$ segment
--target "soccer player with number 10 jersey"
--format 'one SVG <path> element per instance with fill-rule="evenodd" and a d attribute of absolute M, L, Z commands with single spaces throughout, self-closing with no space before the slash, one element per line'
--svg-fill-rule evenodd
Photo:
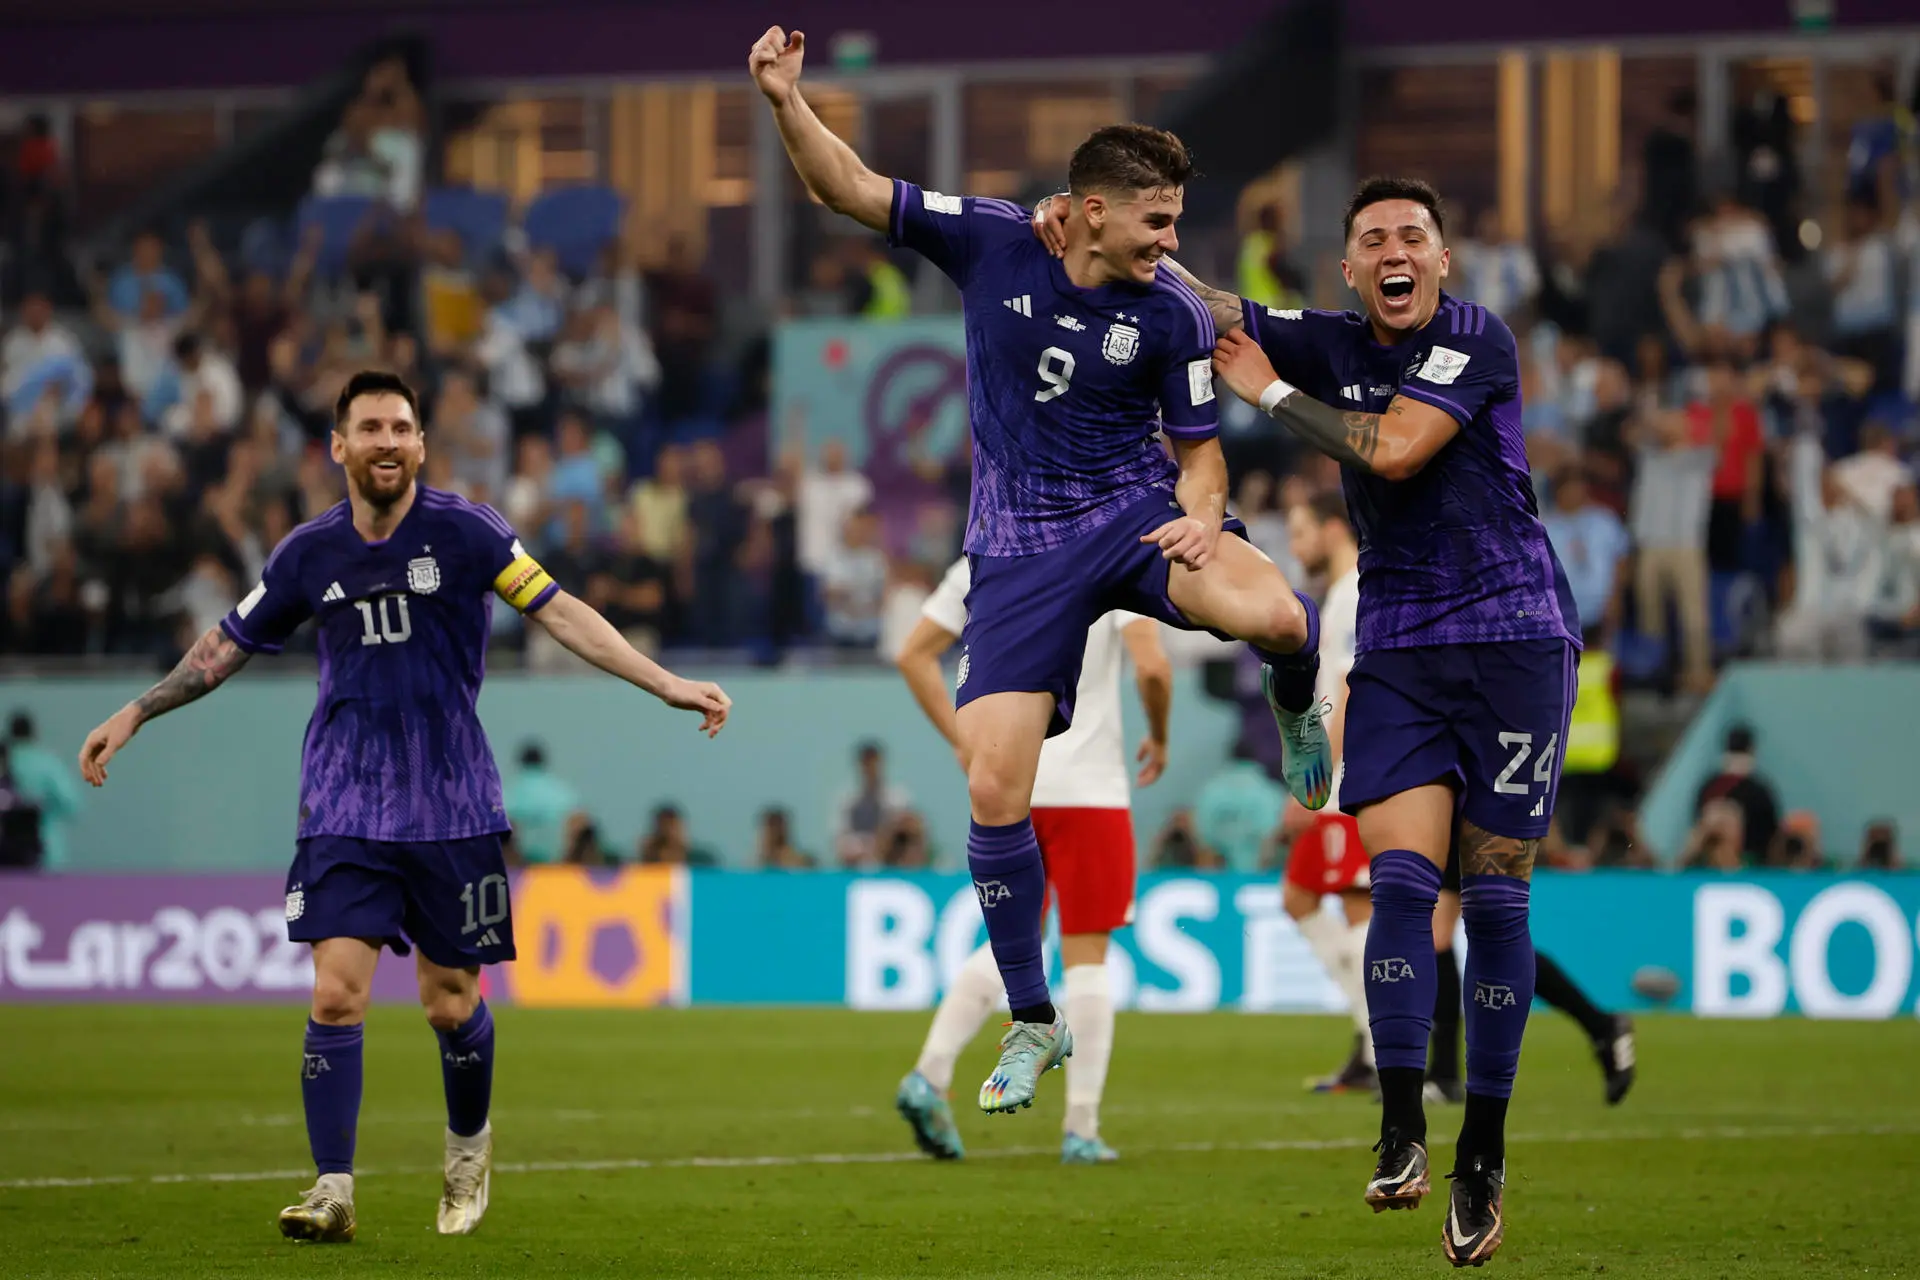
<path fill-rule="evenodd" d="M 470 1234 L 488 1207 L 492 1144 L 489 1117 L 494 1054 L 494 1023 L 479 990 L 479 969 L 516 955 L 502 841 L 509 828 L 497 769 L 476 711 L 495 594 L 578 656 L 679 709 L 695 711 L 709 737 L 726 723 L 730 701 L 717 685 L 683 680 L 637 652 L 594 609 L 560 589 L 492 509 L 415 482 L 426 455 L 418 402 L 410 386 L 390 373 L 359 372 L 337 399 L 331 456 L 346 469 L 348 499 L 291 531 L 268 558 L 260 583 L 195 644 L 171 674 L 90 733 L 79 756 L 84 778 L 103 786 L 109 763 L 145 723 L 217 689 L 256 653 L 278 653 L 302 622 L 314 619 L 320 659 L 318 701 L 303 744 L 296 854 L 287 879 L 286 914 L 289 939 L 312 944 L 315 978 L 302 1060 L 302 1092 L 316 1183 L 278 1218 L 282 1234 L 297 1241 L 344 1242 L 355 1236 L 353 1165 L 362 1088 L 364 1017 L 382 947 L 403 956 L 415 948 L 420 1001 L 439 1041 L 448 1116 L 439 1233 Z"/>

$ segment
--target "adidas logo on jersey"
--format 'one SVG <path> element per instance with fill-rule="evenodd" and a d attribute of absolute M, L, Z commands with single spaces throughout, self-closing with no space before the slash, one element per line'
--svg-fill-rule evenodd
<path fill-rule="evenodd" d="M 321 598 L 323 603 L 339 601 L 345 599 L 345 594 L 340 584 L 335 580 L 327 589 Z"/>
<path fill-rule="evenodd" d="M 1031 308 L 1030 295 L 1022 295 L 1016 298 L 1005 300 L 1002 305 L 1019 314 L 1030 318 L 1032 314 Z"/>
<path fill-rule="evenodd" d="M 1543 795 L 1536 803 L 1529 816 L 1537 818 L 1546 816 L 1544 808 L 1545 798 Z"/>
<path fill-rule="evenodd" d="M 474 945 L 478 947 L 502 945 L 495 929 L 489 928 L 481 936 Z"/>
<path fill-rule="evenodd" d="M 1343 387 L 1341 393 L 1344 398 L 1357 402 L 1363 401 L 1362 387 L 1357 384 Z"/>

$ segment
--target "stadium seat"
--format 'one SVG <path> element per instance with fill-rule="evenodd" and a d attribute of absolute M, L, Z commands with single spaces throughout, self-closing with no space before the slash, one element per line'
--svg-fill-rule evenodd
<path fill-rule="evenodd" d="M 361 196 L 310 196 L 301 202 L 295 221 L 297 238 L 303 238 L 310 226 L 320 226 L 323 235 L 315 270 L 326 276 L 337 275 L 343 270 L 353 236 L 375 203 L 372 198 Z"/>
<path fill-rule="evenodd" d="M 522 226 L 532 248 L 554 248 L 563 271 L 579 279 L 591 273 L 603 248 L 618 237 L 624 204 L 618 193 L 604 186 L 563 187 L 540 195 L 527 207 Z"/>
<path fill-rule="evenodd" d="M 483 261 L 499 247 L 508 223 L 509 208 L 507 199 L 503 194 L 460 187 L 430 189 L 424 196 L 423 213 L 425 224 L 433 230 L 452 230 L 460 235 L 470 261 Z"/>

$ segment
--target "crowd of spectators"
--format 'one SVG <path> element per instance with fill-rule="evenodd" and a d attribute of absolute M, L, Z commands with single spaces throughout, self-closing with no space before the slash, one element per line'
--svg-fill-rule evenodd
<path fill-rule="evenodd" d="M 343 478 L 327 452 L 334 396 L 356 368 L 393 368 L 420 389 L 429 446 L 424 481 L 498 507 L 565 585 L 592 602 L 644 650 L 691 646 L 772 661 L 797 645 L 872 655 L 891 591 L 902 575 L 881 547 L 872 486 L 837 440 L 768 454 L 765 337 L 722 351 L 717 290 L 679 238 L 646 270 L 615 241 L 588 268 L 569 275 L 559 253 L 509 226 L 496 245 L 476 246 L 421 216 L 420 104 L 398 60 L 378 64 L 346 111 L 314 178 L 317 192 L 364 201 L 365 214 L 337 253 L 323 224 L 307 223 L 280 252 L 250 235 L 224 246 L 198 221 L 173 240 L 147 230 L 100 270 L 34 232 L 44 204 L 65 189 L 60 159 L 42 130 L 31 130 L 5 186 L 8 312 L 0 347 L 0 565 L 7 585 L 0 654 L 125 655 L 167 661 L 243 594 L 282 535 L 343 497 Z M 848 310 L 884 317 L 903 309 L 906 282 L 882 255 L 847 245 L 829 247 Z M 498 610 L 499 644 L 525 644 L 517 618 Z M 535 642 L 529 662 L 564 661 Z"/>
<path fill-rule="evenodd" d="M 204 223 L 141 234 L 99 269 L 72 253 L 63 200 L 65 163 L 43 121 L 31 121 L 0 191 L 6 251 L 0 365 L 0 654 L 119 655 L 168 661 L 234 604 L 287 530 L 342 498 L 342 477 L 326 451 L 334 395 L 355 368 L 380 364 L 421 388 L 429 443 L 426 482 L 497 506 L 562 582 L 603 611 L 640 648 L 703 647 L 772 662 L 800 647 L 865 661 L 889 655 L 958 543 L 951 508 L 913 528 L 875 514 L 876 490 L 832 432 L 809 445 L 801 423 L 770 429 L 765 336 L 728 335 L 718 290 L 682 237 L 643 263 L 617 240 L 584 265 L 514 228 L 484 246 L 423 217 L 423 109 L 401 62 L 377 65 L 344 113 L 315 176 L 315 190 L 366 199 L 366 213 L 338 253 L 317 224 L 277 246 L 218 242 Z M 1740 107 L 1727 157 L 1698 157 L 1693 99 L 1676 93 L 1606 226 L 1581 221 L 1528 242 L 1504 237 L 1494 210 L 1453 210 L 1454 291 L 1503 315 L 1519 338 L 1527 438 L 1543 517 L 1570 579 L 1592 650 L 1609 655 L 1627 686 L 1698 696 L 1726 658 L 1761 654 L 1830 662 L 1920 653 L 1920 509 L 1912 468 L 1920 394 L 1920 138 L 1888 81 L 1852 136 L 1844 189 L 1826 194 L 1799 174 L 1796 127 L 1778 99 Z M 1297 451 L 1230 398 L 1222 403 L 1236 502 L 1256 544 L 1288 565 L 1285 512 L 1338 480 L 1335 466 Z M 767 866 L 926 864 L 925 825 L 864 773 L 830 850 L 796 850 L 782 812 L 766 814 L 760 858 Z M 910 309 L 912 284 L 872 240 L 841 240 L 820 250 L 792 313 L 893 319 Z M 1307 301 L 1277 208 L 1260 217 L 1237 260 L 1243 286 L 1280 304 Z M 1163 858 L 1181 865 L 1233 865 L 1270 856 L 1275 822 L 1217 849 L 1186 816 L 1162 835 Z M 683 815 L 663 809 L 634 855 L 652 861 L 698 861 Z M 541 843 L 548 860 L 610 858 L 591 822 L 561 818 Z M 1633 845 L 1628 804 L 1571 847 L 1601 861 Z M 500 609 L 496 639 L 539 666 L 570 661 Z M 1259 825 L 1248 761 L 1218 779 L 1226 810 Z M 946 488 L 965 493 L 965 462 L 956 459 Z"/>

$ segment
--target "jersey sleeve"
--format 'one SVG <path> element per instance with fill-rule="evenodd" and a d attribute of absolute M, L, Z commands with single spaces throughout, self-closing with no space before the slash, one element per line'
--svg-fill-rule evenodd
<path fill-rule="evenodd" d="M 1436 339 L 1417 371 L 1410 373 L 1402 383 L 1399 394 L 1443 409 L 1465 429 L 1489 402 L 1517 394 L 1520 374 L 1514 337 L 1503 321 L 1481 306 L 1471 305 L 1452 309 L 1450 330 Z"/>
<path fill-rule="evenodd" d="M 964 630 L 968 615 L 966 600 L 970 585 L 970 568 L 968 560 L 963 557 L 947 570 L 937 587 L 924 603 L 921 610 L 922 616 L 952 635 L 959 636 Z"/>
<path fill-rule="evenodd" d="M 523 614 L 531 614 L 544 606 L 561 590 L 544 568 L 527 552 L 507 521 L 489 505 L 476 505 L 471 508 L 470 536 L 477 543 L 486 572 L 490 575 L 492 589 L 504 602 Z"/>
<path fill-rule="evenodd" d="M 1172 315 L 1169 325 L 1172 344 L 1163 373 L 1159 394 L 1163 432 L 1170 438 L 1189 441 L 1205 440 L 1218 435 L 1218 411 L 1215 399 L 1212 360 L 1216 330 L 1206 305 L 1183 280 L 1171 276 L 1169 293 Z"/>
<path fill-rule="evenodd" d="M 908 248 L 926 258 L 964 289 L 986 244 L 1015 235 L 1032 235 L 1028 212 L 1008 201 L 992 198 L 946 195 L 925 190 L 912 183 L 895 178 L 888 238 L 890 246 Z"/>
<path fill-rule="evenodd" d="M 1301 388 L 1310 388 L 1325 380 L 1316 374 L 1324 369 L 1334 326 L 1346 323 L 1341 313 L 1299 309 L 1273 308 L 1244 297 L 1240 300 L 1245 330 L 1262 348 L 1278 377 Z"/>
<path fill-rule="evenodd" d="M 276 547 L 263 568 L 261 580 L 221 622 L 221 629 L 236 645 L 249 654 L 277 654 L 298 627 L 312 615 L 313 609 L 300 583 L 298 534 L 291 534 Z"/>

